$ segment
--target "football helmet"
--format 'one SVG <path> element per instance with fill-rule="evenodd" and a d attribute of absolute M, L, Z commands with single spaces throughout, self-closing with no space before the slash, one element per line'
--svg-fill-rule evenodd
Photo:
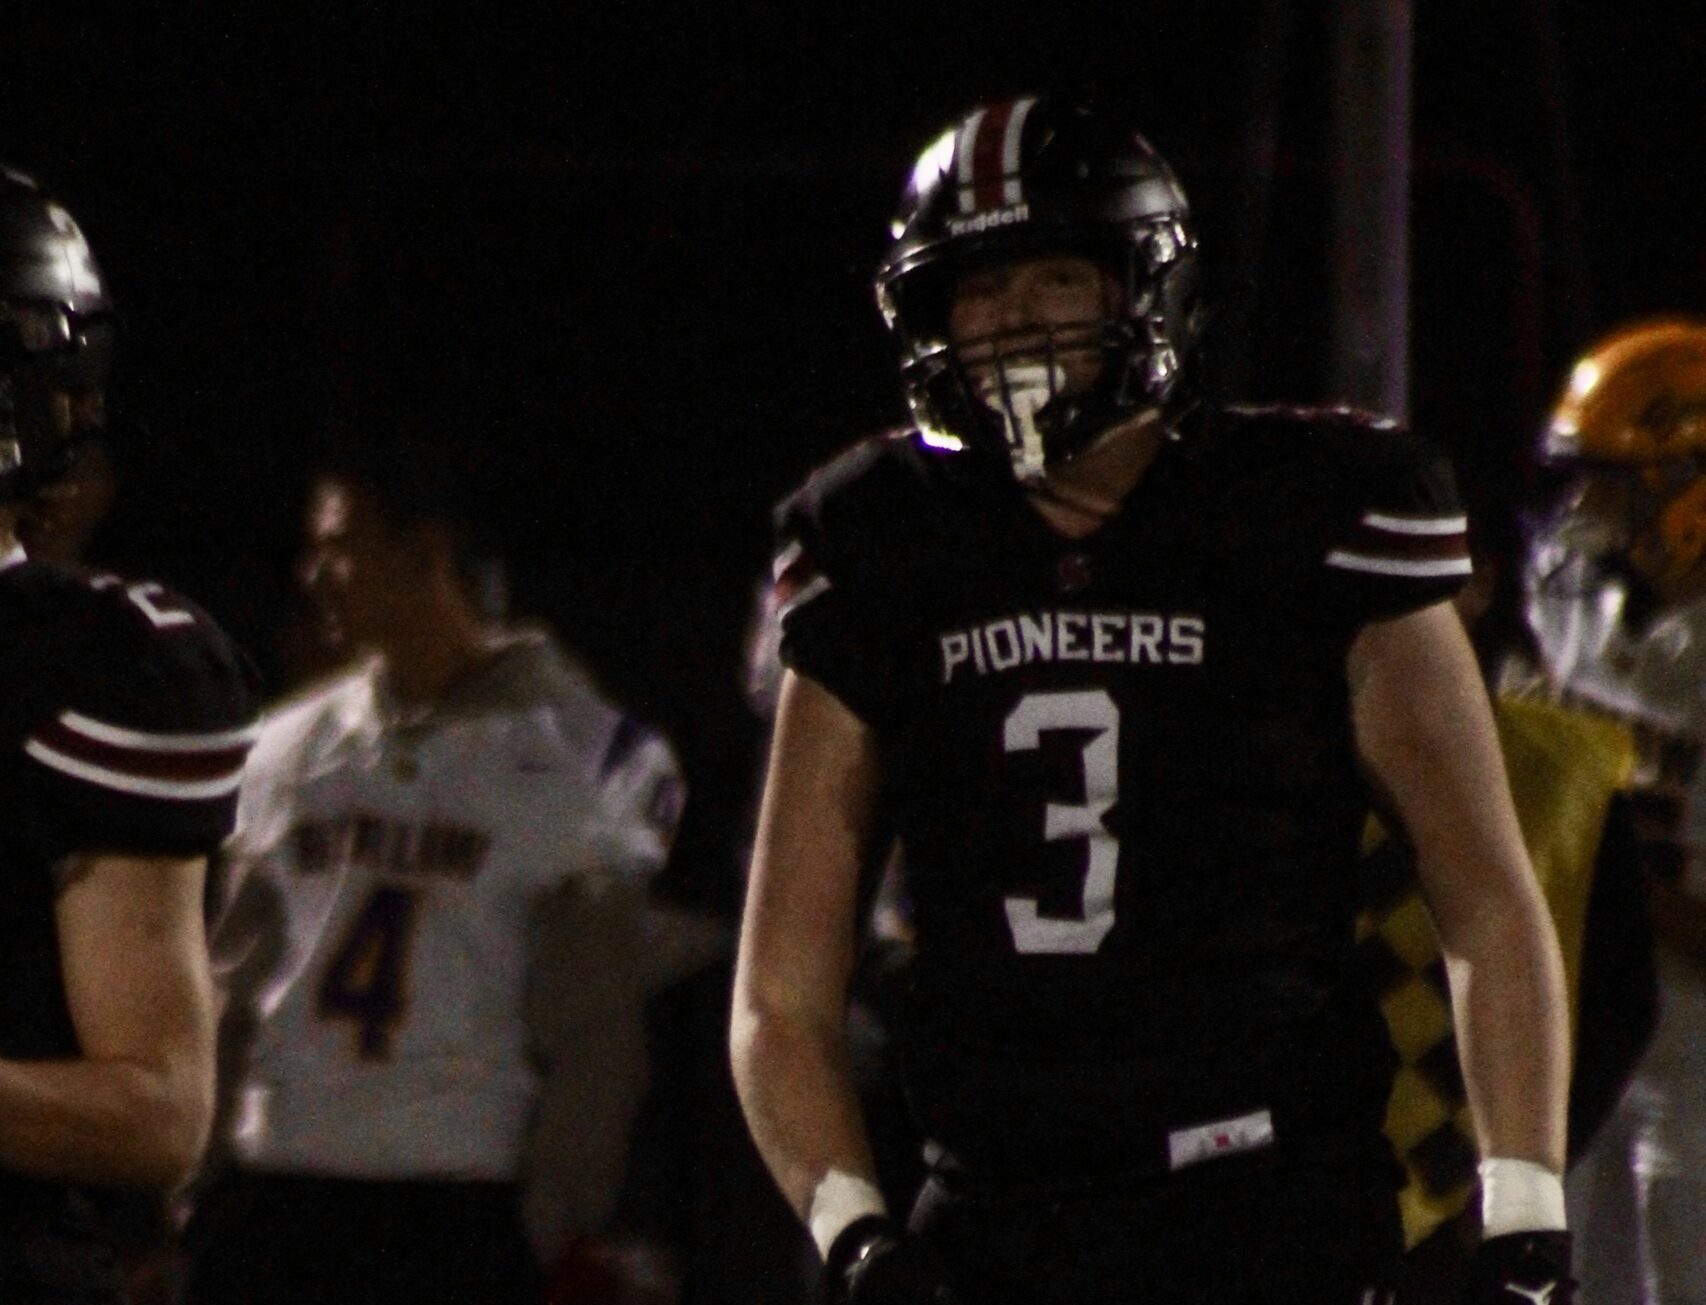
<path fill-rule="evenodd" d="M 1542 456 L 1548 463 L 1585 470 L 1570 503 L 1585 550 L 1620 555 L 1629 568 L 1663 595 L 1671 595 L 1689 579 L 1706 554 L 1706 323 L 1683 318 L 1663 318 L 1630 323 L 1596 342 L 1575 365 L 1542 439 Z"/>
<path fill-rule="evenodd" d="M 107 378 L 116 320 L 106 284 L 83 233 L 68 211 L 25 175 L 0 166 L 0 499 L 24 498 L 69 472 L 83 446 L 99 430 L 86 415 L 88 405 L 66 404 L 65 399 L 100 394 Z"/>
<path fill-rule="evenodd" d="M 1542 462 L 1576 473 L 1551 511 L 1533 524 L 1524 571 L 1525 615 L 1548 678 L 1557 686 L 1667 735 L 1695 735 L 1706 725 L 1700 686 L 1706 679 L 1706 451 L 1706 321 L 1671 317 L 1630 322 L 1593 343 L 1574 366 L 1539 442 Z"/>
<path fill-rule="evenodd" d="M 1046 467 L 1077 454 L 1110 426 L 1149 409 L 1171 422 L 1188 404 L 1190 363 L 1198 338 L 1196 237 L 1185 193 L 1171 169 L 1143 138 L 1098 109 L 1040 96 L 983 105 L 958 120 L 921 154 L 914 168 L 875 281 L 879 306 L 901 349 L 901 370 L 908 402 L 927 440 L 999 453 L 1022 481 L 1041 477 Z M 969 342 L 950 339 L 949 318 L 956 285 L 968 271 L 1051 253 L 1089 257 L 1118 286 L 1094 320 L 1000 332 L 976 341 L 979 365 L 971 369 L 962 353 Z M 1092 350 L 1101 355 L 1094 381 L 1076 390 L 1066 384 L 1061 355 Z"/>

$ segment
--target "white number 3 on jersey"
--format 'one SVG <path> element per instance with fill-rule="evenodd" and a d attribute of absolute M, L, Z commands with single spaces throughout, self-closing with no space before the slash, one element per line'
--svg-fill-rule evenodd
<path fill-rule="evenodd" d="M 1044 839 L 1083 839 L 1086 851 L 1086 865 L 1078 918 L 1040 916 L 1036 898 L 1007 896 L 1005 910 L 1017 952 L 1039 954 L 1090 954 L 1097 950 L 1115 922 L 1114 895 L 1119 843 L 1101 821 L 1118 796 L 1119 711 L 1104 690 L 1038 693 L 1024 697 L 1005 720 L 1004 747 L 1008 753 L 1037 749 L 1045 731 L 1067 729 L 1096 731 L 1081 751 L 1085 800 L 1080 806 L 1050 802 L 1045 806 Z"/>

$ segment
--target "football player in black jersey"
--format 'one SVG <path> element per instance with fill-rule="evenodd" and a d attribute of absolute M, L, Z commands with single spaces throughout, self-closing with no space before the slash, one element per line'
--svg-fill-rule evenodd
<path fill-rule="evenodd" d="M 1450 597 L 1469 573 L 1465 520 L 1443 463 L 1408 432 L 1338 410 L 1216 408 L 1192 387 L 1198 325 L 1195 230 L 1177 179 L 1148 144 L 1097 110 L 1028 97 L 977 108 L 918 159 L 877 285 L 917 427 L 858 447 L 819 471 L 780 509 L 783 685 L 744 922 L 731 1041 L 745 1111 L 761 1152 L 824 1255 L 833 1294 L 856 1305 L 962 1300 L 972 1305 L 1190 1301 L 1334 1304 L 1382 1299 L 1401 1253 L 1394 1158 L 1380 1132 L 1394 1058 L 1377 1006 L 1350 967 L 1358 841 L 1371 800 L 1409 834 L 1447 961 L 1483 1165 L 1485 1229 L 1476 1298 L 1565 1302 L 1569 1291 L 1561 1186 L 1568 1025 L 1557 942 L 1524 852 L 1477 667 Z M 932 1172 L 907 1223 L 884 1209 L 844 1061 L 843 1002 L 854 950 L 856 883 L 876 829 L 898 830 L 917 939 L 900 1048 Z"/>
<path fill-rule="evenodd" d="M 22 174 L 0 168 L 0 682 L 0 803 L 7 815 L 0 833 L 0 1300 L 19 1305 L 122 1300 L 116 1256 L 103 1227 L 103 1210 L 120 1189 L 165 1189 L 187 1177 L 202 1152 L 213 1100 L 213 1018 L 202 917 L 204 862 L 230 826 L 252 719 L 252 687 L 242 659 L 202 611 L 159 584 L 75 571 L 28 558 L 18 540 L 34 504 L 73 469 L 103 424 L 103 383 L 115 324 L 107 289 L 84 237 L 68 212 Z"/>

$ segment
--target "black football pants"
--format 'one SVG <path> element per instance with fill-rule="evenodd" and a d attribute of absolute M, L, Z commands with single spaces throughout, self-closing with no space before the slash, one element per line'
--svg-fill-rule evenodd
<path fill-rule="evenodd" d="M 187 1233 L 188 1264 L 183 1297 L 184 1305 L 537 1305 L 542 1293 L 539 1271 L 520 1219 L 518 1189 L 512 1184 L 469 1182 L 382 1182 L 279 1175 L 235 1174 L 223 1179 L 201 1198 Z"/>
<path fill-rule="evenodd" d="M 1357 1162 L 1264 1153 L 1213 1160 L 1161 1177 L 1039 1186 L 980 1184 L 949 1173 L 929 1178 L 913 1211 L 912 1227 L 932 1241 L 954 1267 L 967 1305 L 1364 1305 L 1385 1302 L 1402 1256 L 1402 1229 L 1395 1194 L 1395 1166 L 1388 1156 Z"/>

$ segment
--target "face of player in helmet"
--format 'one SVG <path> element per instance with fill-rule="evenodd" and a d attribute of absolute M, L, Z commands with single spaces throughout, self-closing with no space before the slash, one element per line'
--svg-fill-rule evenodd
<path fill-rule="evenodd" d="M 67 390 L 51 369 L 26 361 L 0 375 L 0 470 L 10 473 L 7 491 L 26 544 L 39 556 L 53 556 L 53 550 L 41 547 L 48 538 L 76 528 L 54 518 L 74 518 L 92 509 L 96 521 L 107 505 L 85 494 L 79 502 L 77 469 L 106 423 L 104 395 L 100 389 Z"/>
<path fill-rule="evenodd" d="M 1074 411 L 1074 400 L 1090 392 L 1105 372 L 1110 324 L 1122 310 L 1123 296 L 1119 283 L 1098 263 L 1077 253 L 1053 252 L 979 264 L 958 275 L 950 292 L 947 323 L 950 346 L 972 398 L 1002 421 L 1014 471 L 1024 483 L 1035 483 L 1048 475 L 1051 442 Z"/>
<path fill-rule="evenodd" d="M 43 371 L 25 366 L 12 373 L 8 385 L 11 413 L 20 439 L 33 448 L 47 450 L 68 445 L 98 431 L 105 423 L 104 397 L 100 391 L 73 393 L 55 384 Z"/>
<path fill-rule="evenodd" d="M 329 642 L 348 649 L 384 647 L 388 639 L 410 626 L 414 600 L 429 571 L 415 531 L 394 525 L 366 490 L 337 478 L 325 477 L 314 486 L 308 506 L 300 571 L 303 587 L 320 609 Z"/>
<path fill-rule="evenodd" d="M 957 279 L 949 305 L 949 337 L 984 402 L 998 407 L 1004 369 L 1040 367 L 1054 395 L 1073 395 L 1086 391 L 1096 382 L 1103 365 L 1099 334 L 1104 321 L 1113 314 L 1121 296 L 1119 285 L 1094 260 L 1062 252 L 994 263 L 972 269 Z"/>
<path fill-rule="evenodd" d="M 103 443 L 96 441 L 82 443 L 69 472 L 45 485 L 19 506 L 18 532 L 31 558 L 71 565 L 82 562 L 98 527 L 112 508 L 118 493 L 116 469 Z"/>
<path fill-rule="evenodd" d="M 1566 532 L 1574 548 L 1588 555 L 1618 555 L 1663 603 L 1689 600 L 1706 591 L 1706 479 L 1689 463 L 1678 461 L 1591 474 L 1579 485 Z"/>

